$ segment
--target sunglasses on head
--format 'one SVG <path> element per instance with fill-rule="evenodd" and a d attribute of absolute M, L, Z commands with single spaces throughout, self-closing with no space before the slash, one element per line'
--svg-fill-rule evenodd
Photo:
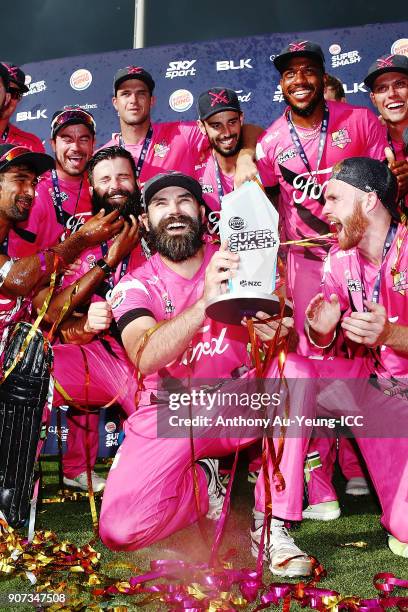
<path fill-rule="evenodd" d="M 23 155 L 29 154 L 33 152 L 29 149 L 25 147 L 21 146 L 17 146 L 4 153 L 0 158 L 0 162 L 4 162 L 5 161 L 10 162 L 19 157 Z"/>
<path fill-rule="evenodd" d="M 59 114 L 52 120 L 51 127 L 51 132 L 53 133 L 56 126 L 62 125 L 73 119 L 79 120 L 90 128 L 95 134 L 96 128 L 96 124 L 93 118 L 90 114 L 83 110 L 78 108 L 73 109 L 66 109 Z"/>

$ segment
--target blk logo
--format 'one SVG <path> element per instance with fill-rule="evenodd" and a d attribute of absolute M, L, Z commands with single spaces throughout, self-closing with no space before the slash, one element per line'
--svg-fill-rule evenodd
<path fill-rule="evenodd" d="M 216 62 L 216 67 L 217 71 L 235 70 L 246 69 L 244 68 L 252 69 L 253 67 L 251 64 L 251 58 L 247 59 L 241 59 L 236 64 L 234 60 L 225 60 Z"/>

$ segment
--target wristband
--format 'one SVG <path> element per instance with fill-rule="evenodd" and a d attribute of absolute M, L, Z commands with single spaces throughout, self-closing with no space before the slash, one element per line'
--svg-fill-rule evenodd
<path fill-rule="evenodd" d="M 101 268 L 104 273 L 106 277 L 112 274 L 113 270 L 112 269 L 103 258 L 101 258 L 96 261 L 96 265 Z"/>
<path fill-rule="evenodd" d="M 330 347 L 335 339 L 337 334 L 337 328 L 335 328 L 333 334 L 332 338 L 329 343 L 323 346 L 318 344 L 311 338 L 310 331 L 310 323 L 308 319 L 306 317 L 304 328 L 307 336 L 311 344 L 316 347 L 320 349 L 325 349 Z"/>

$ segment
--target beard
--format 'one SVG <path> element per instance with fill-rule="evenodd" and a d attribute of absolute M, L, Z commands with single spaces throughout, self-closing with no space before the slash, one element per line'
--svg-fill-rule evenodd
<path fill-rule="evenodd" d="M 210 144 L 212 148 L 222 156 L 225 157 L 230 157 L 234 156 L 241 150 L 242 146 L 242 131 L 239 135 L 235 145 L 232 149 L 225 151 L 217 141 L 216 139 L 209 139 Z"/>
<path fill-rule="evenodd" d="M 92 211 L 95 216 L 103 207 L 105 209 L 105 213 L 108 214 L 115 210 L 119 210 L 121 215 L 128 221 L 131 214 L 137 219 L 141 212 L 140 197 L 140 193 L 139 189 L 136 189 L 132 192 L 121 189 L 117 189 L 99 196 L 95 188 L 92 195 Z M 117 206 L 109 201 L 109 198 L 115 195 L 122 195 L 127 197 L 126 201 Z"/>
<path fill-rule="evenodd" d="M 312 99 L 306 107 L 300 107 L 293 103 L 289 97 L 285 94 L 282 95 L 286 103 L 291 109 L 293 113 L 301 117 L 307 117 L 311 116 L 324 99 L 324 86 L 323 81 L 319 87 L 315 89 L 315 93 Z"/>
<path fill-rule="evenodd" d="M 194 256 L 199 250 L 203 244 L 202 238 L 205 227 L 201 221 L 201 217 L 193 218 L 186 215 L 173 215 L 161 220 L 155 227 L 149 222 L 149 231 L 147 237 L 149 246 L 153 252 L 157 252 L 171 261 L 177 263 L 184 261 Z M 170 235 L 167 231 L 167 225 L 176 222 L 182 222 L 187 225 L 188 231 L 182 235 Z"/>
<path fill-rule="evenodd" d="M 14 222 L 20 222 L 24 221 L 28 219 L 33 201 L 33 198 L 26 196 L 16 196 L 11 206 L 9 214 L 7 215 L 10 220 Z M 21 210 L 18 206 L 18 202 L 20 202 L 23 201 L 31 206 L 28 208 L 24 208 Z"/>
<path fill-rule="evenodd" d="M 368 225 L 368 221 L 363 215 L 361 203 L 357 200 L 353 213 L 344 220 L 342 231 L 344 236 L 338 236 L 338 242 L 341 249 L 346 250 L 350 249 L 358 245 L 363 237 Z"/>

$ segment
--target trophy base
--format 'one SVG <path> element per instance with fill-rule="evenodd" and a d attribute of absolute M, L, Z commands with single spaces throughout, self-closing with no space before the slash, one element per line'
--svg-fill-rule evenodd
<path fill-rule="evenodd" d="M 227 324 L 240 325 L 243 317 L 253 317 L 259 311 L 265 312 L 271 316 L 280 314 L 281 310 L 279 299 L 276 295 L 273 295 L 249 291 L 244 291 L 237 293 L 229 293 L 215 297 L 206 303 L 206 315 L 212 319 Z M 292 316 L 293 312 L 291 304 L 286 300 L 285 301 L 283 316 Z"/>

